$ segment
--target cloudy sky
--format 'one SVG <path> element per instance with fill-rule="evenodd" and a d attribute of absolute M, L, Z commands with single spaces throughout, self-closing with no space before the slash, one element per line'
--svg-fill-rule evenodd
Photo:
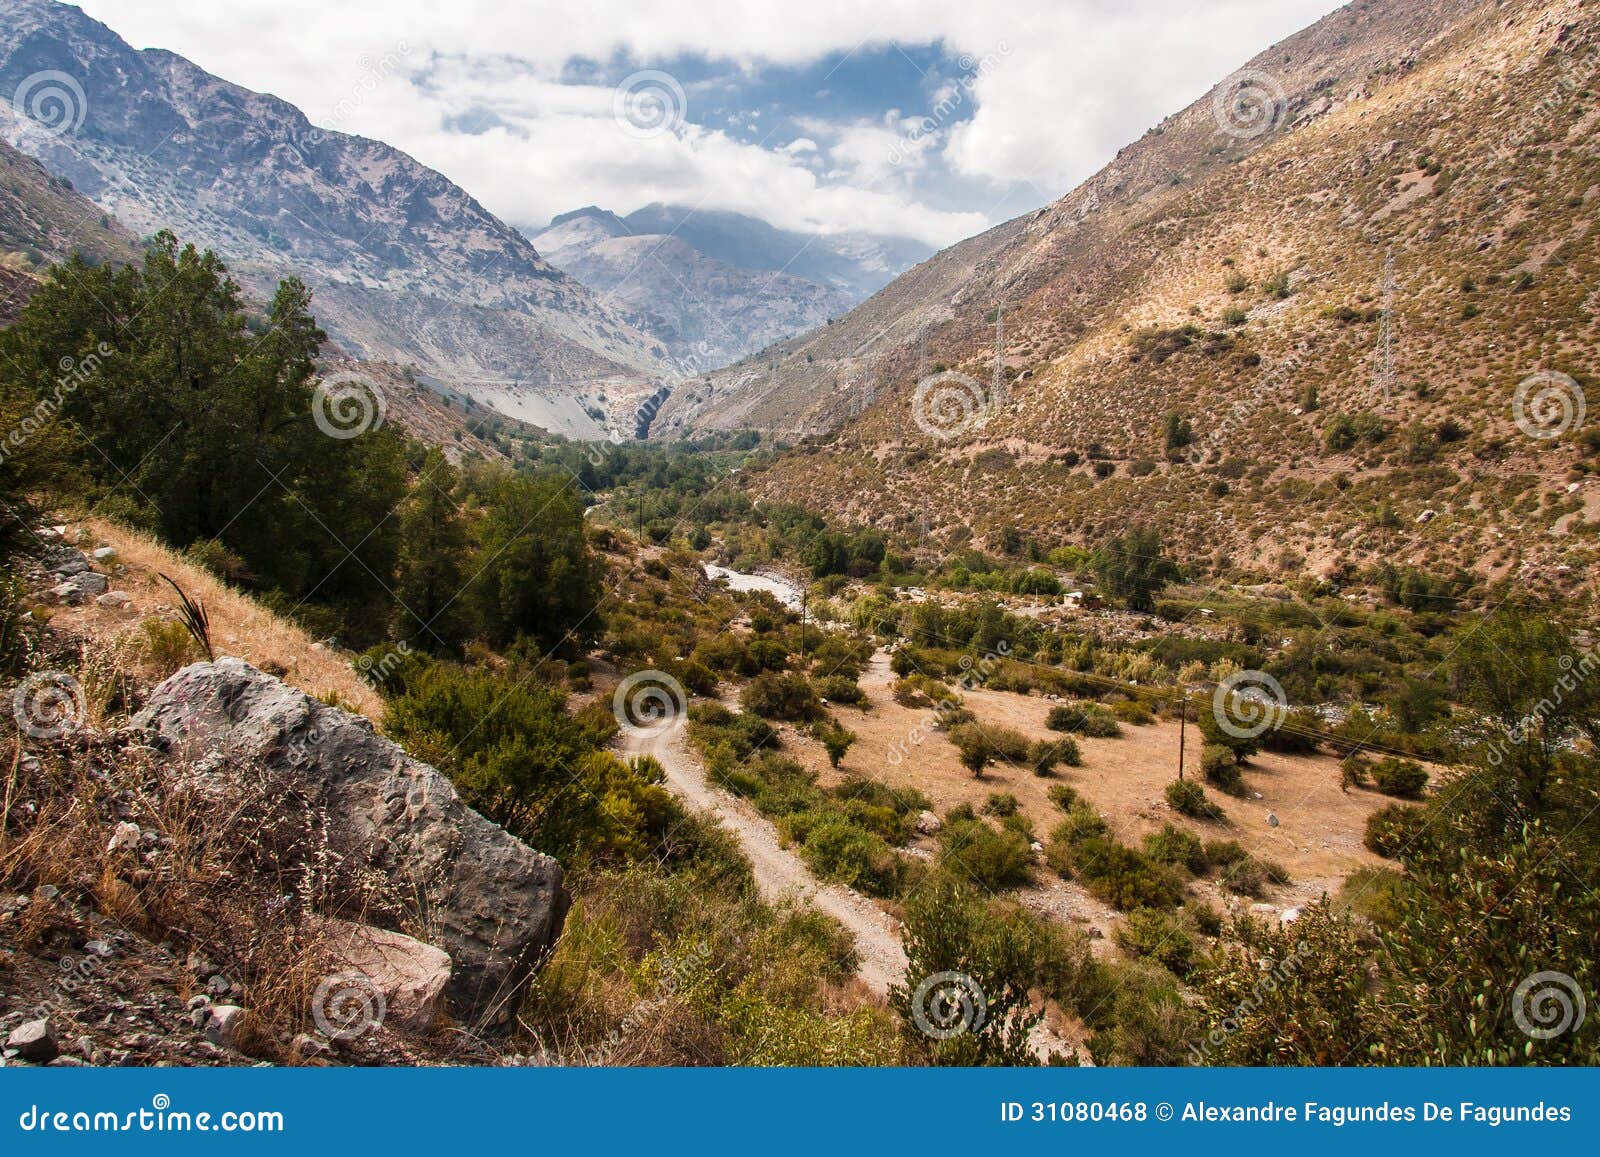
<path fill-rule="evenodd" d="M 1332 10 L 1333 0 L 861 0 L 585 0 L 228 0 L 76 0 L 136 47 L 167 47 L 228 80 L 287 98 L 321 126 L 386 140 L 445 173 L 512 224 L 537 228 L 558 212 L 593 203 L 624 214 L 654 200 L 749 213 L 792 229 L 902 234 L 941 246 L 1061 196 L 1161 118 L 1185 106 L 1262 49 Z"/>

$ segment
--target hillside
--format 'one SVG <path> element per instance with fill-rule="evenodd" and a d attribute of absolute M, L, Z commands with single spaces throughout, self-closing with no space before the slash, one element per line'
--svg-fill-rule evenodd
<path fill-rule="evenodd" d="M 1243 107 L 1229 81 L 1159 125 L 1061 202 L 942 252 L 827 329 L 775 347 L 671 399 L 653 430 L 662 434 L 751 426 L 816 442 L 786 457 L 754 484 L 769 497 L 805 498 L 849 519 L 893 526 L 923 521 L 948 543 L 1012 523 L 1046 540 L 1093 542 L 1134 520 L 1155 522 L 1191 561 L 1328 575 L 1347 563 L 1384 558 L 1441 570 L 1457 564 L 1573 590 L 1588 582 L 1600 525 L 1592 427 L 1583 427 L 1600 264 L 1592 224 L 1600 167 L 1593 153 L 1596 9 L 1588 3 L 1385 0 L 1348 6 L 1249 62 Z M 995 399 L 997 310 L 1001 312 L 1001 396 Z"/>
<path fill-rule="evenodd" d="M 632 328 L 585 287 L 545 262 L 528 240 L 443 176 L 383 143 L 320 128 L 287 102 L 227 83 L 168 51 L 138 51 L 77 9 L 43 0 L 5 0 L 0 6 L 0 85 L 9 93 L 33 83 L 22 106 L 48 118 L 36 121 L 8 103 L 0 112 L 0 133 L 140 235 L 169 227 L 185 240 L 217 249 L 246 288 L 264 297 L 283 276 L 297 274 L 317 292 L 319 319 L 342 348 L 365 359 L 413 363 L 461 385 L 488 378 L 557 386 L 609 379 L 642 379 L 668 371 L 661 346 Z M 40 75 L 61 73 L 59 105 L 41 104 Z"/>
<path fill-rule="evenodd" d="M 851 308 L 928 252 L 925 246 L 904 239 L 851 235 L 836 237 L 779 230 L 764 222 L 740 214 L 651 205 L 623 217 L 592 206 L 561 215 L 532 238 L 548 261 L 598 292 L 633 325 L 661 341 L 684 372 L 718 369 L 774 342 L 820 327 Z"/>
<path fill-rule="evenodd" d="M 91 260 L 121 262 L 136 259 L 137 251 L 132 238 L 97 207 L 63 181 L 50 175 L 38 162 L 0 141 L 0 325 L 9 324 L 26 299 L 35 269 L 78 251 Z"/>

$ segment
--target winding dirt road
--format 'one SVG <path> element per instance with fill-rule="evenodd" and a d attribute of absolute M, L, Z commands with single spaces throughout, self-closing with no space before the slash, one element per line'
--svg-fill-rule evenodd
<path fill-rule="evenodd" d="M 893 920 L 865 898 L 843 887 L 821 883 L 795 854 L 781 846 L 775 828 L 750 805 L 710 786 L 701 762 L 684 748 L 685 731 L 681 726 L 650 733 L 624 731 L 618 739 L 623 753 L 630 757 L 651 755 L 663 765 L 669 789 L 692 808 L 713 817 L 734 834 L 752 864 L 758 889 L 768 901 L 794 895 L 836 919 L 854 936 L 860 958 L 859 977 L 876 993 L 885 994 L 892 985 L 904 983 L 908 963 Z"/>

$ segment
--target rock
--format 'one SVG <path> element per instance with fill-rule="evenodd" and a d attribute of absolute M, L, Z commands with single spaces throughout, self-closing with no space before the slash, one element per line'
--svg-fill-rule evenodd
<path fill-rule="evenodd" d="M 315 1060 L 331 1056 L 332 1049 L 327 1042 L 313 1035 L 303 1033 L 295 1036 L 292 1041 L 291 1047 L 301 1060 Z"/>
<path fill-rule="evenodd" d="M 247 1011 L 239 1005 L 223 1004 L 211 1006 L 204 1028 L 205 1038 L 212 1043 L 223 1047 L 238 1048 L 243 1039 Z"/>
<path fill-rule="evenodd" d="M 128 821 L 124 821 L 118 824 L 107 846 L 107 852 L 112 854 L 122 851 L 136 849 L 140 842 L 143 833 L 137 824 Z"/>
<path fill-rule="evenodd" d="M 370 722 L 321 703 L 235 658 L 186 667 L 155 689 L 135 723 L 167 741 L 172 754 L 190 765 L 215 752 L 206 772 L 190 771 L 190 788 L 218 806 L 237 806 L 240 767 L 253 776 L 281 777 L 317 809 L 326 812 L 329 852 L 353 868 L 384 876 L 455 965 L 445 996 L 454 1017 L 470 1024 L 502 1021 L 515 1006 L 531 971 L 560 934 L 568 902 L 561 867 L 465 806 L 446 777 L 375 733 Z"/>
<path fill-rule="evenodd" d="M 25 1022 L 8 1035 L 5 1046 L 8 1050 L 15 1050 L 18 1058 L 37 1064 L 47 1064 L 59 1055 L 59 1047 L 49 1018 L 42 1018 Z"/>
<path fill-rule="evenodd" d="M 85 1060 L 68 1055 L 59 1055 L 47 1063 L 51 1067 L 85 1067 L 86 1063 Z"/>
<path fill-rule="evenodd" d="M 930 811 L 922 811 L 918 816 L 916 822 L 916 831 L 922 835 L 934 835 L 942 829 L 942 822 L 936 814 Z"/>
<path fill-rule="evenodd" d="M 208 993 L 214 996 L 224 996 L 230 991 L 231 985 L 227 978 L 218 973 L 209 979 L 206 987 Z"/>
<path fill-rule="evenodd" d="M 1299 908 L 1294 907 L 1284 909 L 1280 917 L 1281 922 L 1285 924 L 1292 923 L 1300 918 L 1301 912 Z"/>
<path fill-rule="evenodd" d="M 113 609 L 123 609 L 129 607 L 132 603 L 132 598 L 126 592 L 118 591 L 110 591 L 97 597 L 95 601 L 97 605 Z"/>
<path fill-rule="evenodd" d="M 113 547 L 108 546 L 95 549 L 90 556 L 95 563 L 108 564 L 115 562 L 118 556 L 118 551 Z"/>
<path fill-rule="evenodd" d="M 56 601 L 64 605 L 71 606 L 82 605 L 85 595 L 75 583 L 62 583 L 50 589 L 50 595 Z"/>
<path fill-rule="evenodd" d="M 84 946 L 84 951 L 86 955 L 103 958 L 111 957 L 115 952 L 113 946 L 105 940 L 94 939 L 86 942 Z"/>
<path fill-rule="evenodd" d="M 381 1023 L 389 1028 L 420 1035 L 430 1031 L 443 1010 L 445 994 L 453 973 L 450 956 L 438 948 L 400 933 L 340 920 L 318 920 L 318 931 L 341 968 L 321 990 L 333 1004 L 341 982 L 353 989 L 354 1000 L 368 1002 L 363 1014 L 375 1016 L 382 1008 Z M 371 991 L 382 995 L 382 1005 L 371 999 Z M 328 1019 L 329 1009 L 323 1009 L 324 1019 Z M 334 1029 L 342 1027 L 335 1018 Z"/>
<path fill-rule="evenodd" d="M 57 554 L 53 554 L 45 563 L 51 573 L 62 579 L 68 579 L 87 572 L 91 570 L 89 562 L 80 552 L 67 548 Z"/>
<path fill-rule="evenodd" d="M 92 572 L 86 572 L 76 576 L 70 581 L 86 596 L 97 596 L 108 592 L 109 586 L 109 579 L 105 575 Z"/>

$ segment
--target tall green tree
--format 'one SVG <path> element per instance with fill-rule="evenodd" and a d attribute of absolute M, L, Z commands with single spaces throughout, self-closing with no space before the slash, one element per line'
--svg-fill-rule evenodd
<path fill-rule="evenodd" d="M 527 476 L 496 469 L 479 472 L 469 480 L 483 512 L 477 523 L 477 573 L 472 585 L 473 600 L 483 635 L 500 646 L 525 637 L 545 652 L 575 646 L 594 638 L 600 626 L 597 614 L 602 568 L 586 541 L 581 500 L 569 478 L 554 476 Z"/>
<path fill-rule="evenodd" d="M 467 530 L 454 496 L 459 475 L 440 451 L 432 448 L 425 454 L 416 482 L 400 509 L 401 548 L 396 593 L 396 638 L 436 655 L 457 655 L 468 634 L 467 571 L 469 548 Z"/>
<path fill-rule="evenodd" d="M 1113 596 L 1124 600 L 1130 609 L 1146 613 L 1154 608 L 1154 596 L 1179 577 L 1178 566 L 1164 554 L 1160 533 L 1152 528 L 1135 527 L 1111 539 L 1096 552 L 1091 561 L 1093 571 L 1105 589 Z"/>

